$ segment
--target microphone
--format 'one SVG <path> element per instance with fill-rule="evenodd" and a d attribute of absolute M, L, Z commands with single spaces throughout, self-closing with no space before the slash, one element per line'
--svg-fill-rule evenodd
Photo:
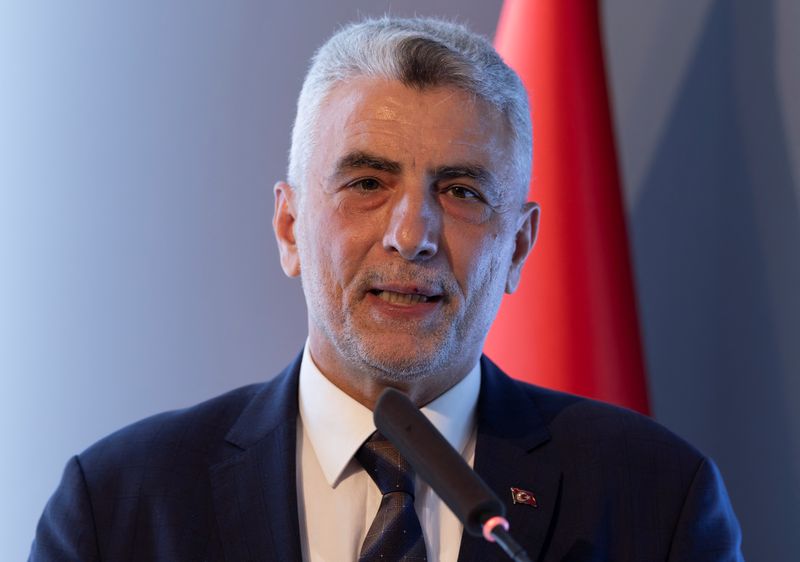
<path fill-rule="evenodd" d="M 497 542 L 513 561 L 530 562 L 529 557 L 522 548 L 508 533 L 509 524 L 505 517 L 505 507 L 498 498 L 404 393 L 388 387 L 379 397 L 374 412 L 374 421 L 377 428 L 398 450 L 414 469 L 433 489 L 464 525 L 465 530 L 474 536 L 482 536 L 490 542 Z"/>

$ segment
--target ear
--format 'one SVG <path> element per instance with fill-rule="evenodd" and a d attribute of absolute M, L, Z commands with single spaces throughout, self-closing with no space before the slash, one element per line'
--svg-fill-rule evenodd
<path fill-rule="evenodd" d="M 522 212 L 520 216 L 520 225 L 517 230 L 515 240 L 515 246 L 510 265 L 507 277 L 505 291 L 510 294 L 514 292 L 518 286 L 521 274 L 521 270 L 524 263 L 535 243 L 538 229 L 540 210 L 539 205 L 533 202 L 528 202 L 523 205 Z"/>
<path fill-rule="evenodd" d="M 275 204 L 274 213 L 272 222 L 279 250 L 281 266 L 285 274 L 290 277 L 296 277 L 300 275 L 300 262 L 294 230 L 297 215 L 296 194 L 293 188 L 284 182 L 279 182 L 274 185 Z"/>

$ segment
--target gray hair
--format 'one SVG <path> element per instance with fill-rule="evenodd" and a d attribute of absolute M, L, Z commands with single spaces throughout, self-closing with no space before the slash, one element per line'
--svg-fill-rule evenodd
<path fill-rule="evenodd" d="M 517 74 L 505 64 L 489 42 L 461 25 L 437 19 L 400 19 L 386 16 L 379 19 L 370 19 L 348 25 L 333 35 L 315 54 L 298 99 L 297 113 L 293 129 L 289 160 L 288 181 L 296 189 L 301 188 L 307 161 L 316 142 L 314 131 L 320 109 L 326 97 L 337 83 L 360 76 L 397 80 L 407 86 L 422 89 L 441 86 L 455 87 L 486 101 L 504 114 L 512 131 L 514 182 L 526 195 L 531 169 L 532 139 L 530 114 L 527 94 Z"/>

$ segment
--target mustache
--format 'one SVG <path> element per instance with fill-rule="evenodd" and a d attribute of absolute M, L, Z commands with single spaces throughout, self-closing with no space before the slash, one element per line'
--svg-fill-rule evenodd
<path fill-rule="evenodd" d="M 357 287 L 360 292 L 364 293 L 377 286 L 396 284 L 405 285 L 412 285 L 418 287 L 424 292 L 438 294 L 445 298 L 458 292 L 458 285 L 453 277 L 445 272 L 437 271 L 420 267 L 410 266 L 404 266 L 376 269 L 371 269 L 360 272 L 357 281 Z"/>

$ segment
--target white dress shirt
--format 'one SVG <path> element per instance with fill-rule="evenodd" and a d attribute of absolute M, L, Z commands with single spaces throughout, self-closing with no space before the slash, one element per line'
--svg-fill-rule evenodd
<path fill-rule="evenodd" d="M 299 523 L 303 560 L 307 562 L 342 562 L 357 560 L 365 535 L 380 505 L 381 495 L 376 485 L 353 457 L 361 445 L 375 430 L 371 411 L 340 390 L 324 376 L 313 362 L 306 343 L 301 365 L 299 384 L 299 420 L 297 434 L 297 484 Z M 422 412 L 472 467 L 474 461 L 475 439 L 475 412 L 480 384 L 480 365 L 476 365 L 463 380 L 423 408 Z M 415 506 L 425 539 L 429 562 L 456 562 L 462 535 L 462 525 L 442 501 L 421 479 L 416 478 Z"/>

